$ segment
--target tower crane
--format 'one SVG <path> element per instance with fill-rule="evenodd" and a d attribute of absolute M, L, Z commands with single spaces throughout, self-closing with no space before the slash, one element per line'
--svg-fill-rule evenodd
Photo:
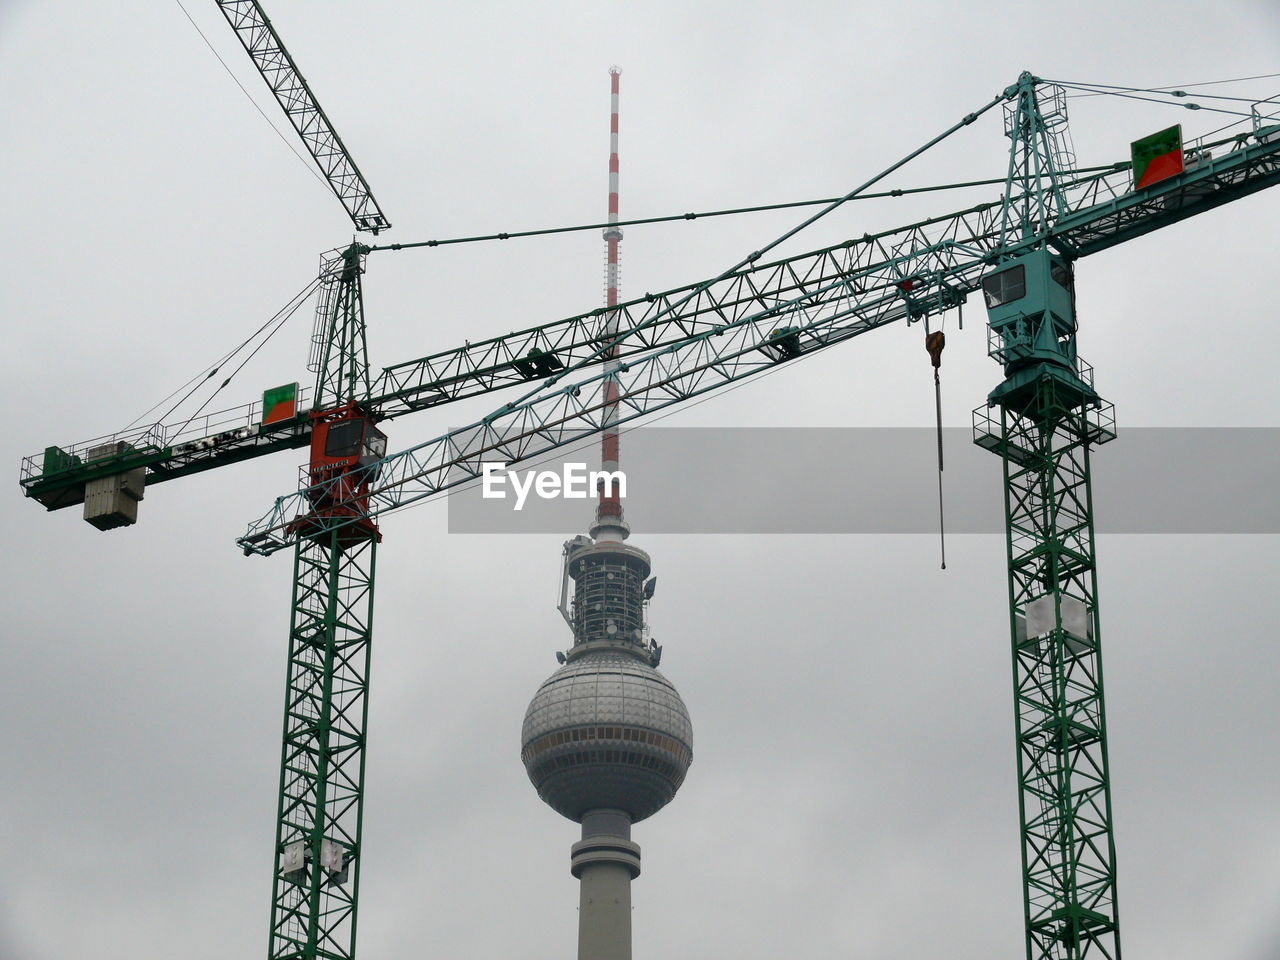
<path fill-rule="evenodd" d="M 352 243 L 324 262 L 311 410 L 300 409 L 298 391 L 285 390 L 238 412 L 244 425 L 193 439 L 158 428 L 65 448 L 53 447 L 23 462 L 22 491 L 51 510 L 84 502 L 86 519 L 104 529 L 133 523 L 145 487 L 284 449 L 310 448 L 302 489 L 282 497 L 236 541 L 247 555 L 293 550 L 294 570 L 269 957 L 354 957 L 360 868 L 367 684 L 377 548 L 385 515 L 479 478 L 484 462 L 528 460 L 899 321 L 910 324 L 951 311 L 980 291 L 988 314 L 988 352 L 1004 375 L 974 415 L 974 441 L 999 457 L 1003 471 L 1011 648 L 1014 671 L 1025 942 L 1029 960 L 1121 957 L 1102 675 L 1090 466 L 1092 449 L 1115 438 L 1115 416 L 1076 349 L 1075 261 L 1280 183 L 1280 124 L 1257 112 L 1248 131 L 1213 142 L 1160 141 L 1156 176 L 1145 178 L 1129 163 L 1080 170 L 1067 149 L 1063 88 L 1025 72 L 1017 81 L 919 149 L 716 277 L 376 370 L 368 362 L 362 287 L 368 257 L 413 245 Z M 800 230 L 998 107 L 1011 145 L 1003 195 L 995 201 L 771 261 L 767 254 Z M 486 417 L 390 456 L 380 422 L 508 386 L 524 391 Z M 279 50 L 262 61 L 293 66 L 258 4 L 219 3 L 233 25 L 245 14 L 247 50 Z M 358 227 L 372 231 L 388 226 L 359 178 L 369 205 L 347 204 Z"/>

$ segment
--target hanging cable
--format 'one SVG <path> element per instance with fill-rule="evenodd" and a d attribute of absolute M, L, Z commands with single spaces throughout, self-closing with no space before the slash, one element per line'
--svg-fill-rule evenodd
<path fill-rule="evenodd" d="M 305 287 L 291 298 L 285 305 L 248 337 L 221 359 L 207 372 L 192 379 L 200 381 L 180 399 L 167 410 L 158 420 L 162 422 L 195 393 L 203 382 L 214 377 L 225 364 L 243 349 L 280 317 L 281 313 L 289 309 L 292 304 L 303 301 L 309 296 L 320 282 L 318 278 L 313 280 Z M 161 401 L 149 409 L 153 410 L 165 401 Z"/>
<path fill-rule="evenodd" d="M 320 284 L 320 278 L 316 278 L 309 283 L 270 319 L 203 376 L 200 381 L 166 411 L 160 418 L 161 423 L 199 389 L 201 385 L 216 375 L 225 364 L 274 323 L 275 325 L 262 340 L 223 382 L 177 430 L 173 431 L 173 435 L 180 433 L 205 409 L 216 395 L 229 384 L 236 374 L 244 367 L 296 312 Z"/>
<path fill-rule="evenodd" d="M 1120 90 L 1107 90 L 1099 91 L 1085 85 L 1070 83 L 1058 82 L 1058 85 L 1068 89 L 1075 89 L 1106 94 L 1110 96 L 1181 107 L 1185 109 L 1199 111 L 1201 110 L 1235 116 L 1250 118 L 1252 114 L 1227 109 L 1219 107 L 1207 106 L 1196 102 L 1172 103 L 1171 101 L 1124 92 Z"/>
<path fill-rule="evenodd" d="M 304 165 L 310 174 L 329 191 L 329 185 L 312 164 L 305 159 L 297 150 L 292 143 L 276 126 L 249 93 L 217 51 L 183 4 L 181 0 L 174 0 L 206 45 L 253 106 L 276 134 L 289 149 Z"/>
<path fill-rule="evenodd" d="M 120 433 L 129 430 L 159 407 L 166 403 L 179 393 L 191 386 L 198 381 L 202 381 L 213 375 L 209 368 L 205 368 L 169 394 L 154 404 L 123 427 Z M 215 372 L 217 367 L 228 360 L 232 354 L 228 354 L 216 362 L 213 368 Z"/>
<path fill-rule="evenodd" d="M 319 283 L 317 278 L 308 288 L 304 296 L 300 296 L 261 341 L 192 414 L 187 419 L 174 433 L 179 435 L 212 401 L 221 391 L 231 383 L 234 378 L 299 309 Z"/>
<path fill-rule="evenodd" d="M 1245 120 L 1234 120 L 1201 136 L 1203 140 L 1208 138 L 1245 123 Z M 1227 143 L 1238 142 L 1241 136 L 1248 136 L 1248 134 L 1238 134 L 1213 143 L 1206 143 L 1203 148 L 1208 149 Z M 1268 119 L 1275 119 L 1269 116 Z M 1276 105 L 1280 108 L 1280 103 Z"/>
<path fill-rule="evenodd" d="M 942 352 L 945 346 L 945 336 L 942 329 L 930 332 L 928 328 L 928 320 L 926 317 L 925 326 L 926 331 L 925 346 L 932 364 L 935 389 L 938 471 L 938 504 L 941 569 L 946 570 L 945 549 L 945 532 L 943 486 L 943 475 L 944 467 L 942 413 L 940 385 L 940 368 Z"/>
<path fill-rule="evenodd" d="M 498 233 L 405 243 L 397 243 L 368 246 L 368 252 L 390 251 L 559 234 L 590 230 L 595 231 L 615 226 L 619 227 L 701 219 L 836 203 L 841 198 L 818 199 L 651 217 L 620 221 L 616 224 L 599 223 Z M 1006 177 L 913 188 L 901 188 L 884 191 L 865 193 L 849 199 L 853 201 L 899 197 L 909 195 L 986 186 L 1003 186 L 1008 182 Z M 1103 174 L 1116 171 L 1116 163 L 1062 171 L 1064 176 Z M 1015 183 L 1031 179 L 1027 177 L 1016 177 Z"/>
<path fill-rule="evenodd" d="M 306 301 L 306 296 L 294 304 L 292 309 L 288 313 L 281 317 L 279 322 L 262 340 L 238 366 L 228 374 L 227 379 L 223 380 L 217 389 L 209 395 L 205 402 L 200 404 L 192 414 L 184 420 L 177 430 L 173 431 L 175 436 L 182 434 L 182 431 L 187 429 L 187 426 L 201 414 L 210 403 L 214 402 L 214 397 L 218 396 L 223 390 L 236 376 L 253 357 L 257 356 L 257 354 L 279 330 L 298 310 Z M 319 285 L 319 279 L 315 281 Z"/>
<path fill-rule="evenodd" d="M 1186 88 L 1269 79 L 1280 77 L 1280 72 L 1218 81 L 1209 81 L 1145 88 L 1067 81 L 1047 81 L 1074 89 L 1087 89 L 1088 92 L 1068 94 L 1068 98 L 1078 98 L 1100 96 L 1117 96 L 1168 104 L 1173 102 L 1136 96 L 1141 93 L 1152 93 L 1181 98 L 1188 96 Z M 1202 135 L 1202 139 L 1209 138 L 1255 118 L 1254 115 L 1195 104 L 1184 103 L 1179 105 L 1189 109 L 1203 109 L 1241 118 L 1223 125 Z M 1261 104 L 1275 101 L 1275 95 L 1263 98 L 1234 97 L 1201 92 L 1194 95 L 1202 98 Z"/>
<path fill-rule="evenodd" d="M 136 417 L 122 429 L 128 430 L 156 409 L 166 403 L 179 393 L 198 381 L 202 382 L 215 376 L 219 369 L 271 324 L 279 315 L 279 310 L 247 338 L 218 360 L 210 367 L 204 368 L 190 379 Z M 198 389 L 198 385 L 190 391 L 160 417 L 158 422 L 162 422 L 169 415 Z M 314 283 L 301 291 L 287 302 L 291 303 L 300 296 L 309 296 Z"/>
<path fill-rule="evenodd" d="M 1223 80 L 1164 85 L 1144 88 L 1119 85 L 1111 85 L 1094 83 L 1063 81 L 1046 81 L 1052 83 L 1066 84 L 1071 83 L 1098 88 L 1097 92 L 1089 93 L 1072 94 L 1071 97 L 1104 96 L 1111 90 L 1123 90 L 1131 92 L 1143 92 L 1158 93 L 1194 87 L 1213 86 L 1224 84 L 1276 78 L 1280 77 L 1280 73 L 1269 74 Z"/>

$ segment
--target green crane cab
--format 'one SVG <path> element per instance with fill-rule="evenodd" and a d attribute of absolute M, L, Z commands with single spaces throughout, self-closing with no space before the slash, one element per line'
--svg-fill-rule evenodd
<path fill-rule="evenodd" d="M 988 314 L 989 328 L 988 354 L 1004 365 L 1005 379 L 988 397 L 989 403 L 1029 414 L 1036 412 L 1026 409 L 1037 397 L 1036 383 L 1043 378 L 1052 379 L 1058 406 L 1070 409 L 1099 400 L 1091 385 L 1082 378 L 1076 351 L 1076 325 L 1073 271 L 1070 260 L 1042 248 L 1004 262 L 982 279 L 982 291 Z"/>

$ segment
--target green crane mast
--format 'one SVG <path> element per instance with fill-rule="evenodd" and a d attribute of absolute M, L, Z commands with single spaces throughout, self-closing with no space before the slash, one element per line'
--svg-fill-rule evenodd
<path fill-rule="evenodd" d="M 360 869 L 365 749 L 376 550 L 381 534 L 372 522 L 354 523 L 312 535 L 305 528 L 310 519 L 359 516 L 364 485 L 343 483 L 350 460 L 371 462 L 385 453 L 385 438 L 354 400 L 367 394 L 369 376 L 361 291 L 362 256 L 354 246 L 345 251 L 322 281 L 320 346 L 311 419 L 312 453 L 308 482 L 337 479 L 332 495 L 313 498 L 310 513 L 301 518 L 294 556 L 279 801 L 277 815 L 269 959 L 354 958 Z"/>
<path fill-rule="evenodd" d="M 359 402 L 369 395 L 370 379 L 361 283 L 364 255 L 354 243 L 322 267 L 312 365 L 316 378 L 306 423 L 295 413 L 291 427 L 275 441 L 311 441 L 308 484 L 330 481 L 330 493 L 312 499 L 309 514 L 300 519 L 294 556 L 285 705 L 268 957 L 272 960 L 347 960 L 355 956 L 364 784 L 365 744 L 376 550 L 381 535 L 374 522 L 366 520 L 312 534 L 307 522 L 362 516 L 368 481 L 349 481 L 349 471 L 385 455 L 385 437 Z M 356 227 L 375 235 L 391 226 L 366 181 L 257 0 L 217 0 L 220 9 Z"/>
<path fill-rule="evenodd" d="M 760 262 L 774 243 L 712 279 L 497 337 L 372 372 L 367 358 L 361 280 L 367 255 L 392 247 L 353 244 L 328 260 L 322 270 L 311 411 L 269 415 L 252 405 L 223 418 L 248 424 L 194 439 L 160 425 L 26 458 L 20 479 L 24 492 L 51 510 L 85 502 L 86 517 L 104 528 L 133 521 L 131 517 L 101 519 L 104 488 L 119 501 L 154 483 L 309 444 L 311 461 L 301 490 L 283 497 L 237 541 L 248 555 L 294 549 L 294 573 L 269 958 L 354 958 L 361 852 L 361 815 L 375 560 L 380 516 L 477 478 L 485 460 L 527 460 L 898 321 L 914 322 L 949 311 L 980 291 L 987 307 L 989 351 L 1006 374 L 974 417 L 974 441 L 1000 456 L 1003 466 L 1027 960 L 1120 959 L 1090 482 L 1090 451 L 1114 437 L 1114 414 L 1093 388 L 1092 370 L 1076 355 L 1075 260 L 1280 183 L 1280 125 L 1256 112 L 1250 131 L 1200 146 L 1184 170 L 1179 143 L 1177 173 L 1138 187 L 1126 162 L 1081 171 L 1070 155 L 1062 90 L 1025 73 L 1014 85 L 922 148 L 931 147 L 1002 104 L 1011 145 L 1005 193 L 999 200 L 780 260 Z M 377 421 L 523 383 L 529 390 L 478 421 L 388 457 Z M 843 198 L 852 199 L 900 166 L 899 162 Z M 614 370 L 598 369 L 607 355 L 621 360 Z"/>
<path fill-rule="evenodd" d="M 1030 185 L 1017 204 L 1007 203 L 1001 228 L 1032 244 L 1027 253 L 1005 260 L 983 280 L 991 355 L 1002 363 L 1006 376 L 975 414 L 975 441 L 1002 459 L 1011 626 L 1025 931 L 1028 960 L 1079 960 L 1086 957 L 1121 958 L 1098 614 L 1090 465 L 1090 448 L 1114 438 L 1114 414 L 1093 389 L 1091 369 L 1077 357 L 1073 261 L 1051 249 L 1043 232 L 1064 207 L 1060 172 L 1071 160 L 1065 135 L 1066 114 L 1062 88 L 1039 88 L 1034 77 L 1024 74 L 1006 108 L 1006 132 L 1012 140 L 1009 175 Z"/>

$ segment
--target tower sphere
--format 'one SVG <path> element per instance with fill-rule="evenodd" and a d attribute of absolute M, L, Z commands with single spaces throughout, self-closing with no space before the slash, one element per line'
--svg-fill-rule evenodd
<path fill-rule="evenodd" d="M 646 662 L 622 648 L 606 648 L 582 652 L 550 676 L 533 696 L 522 726 L 522 761 L 541 798 L 563 816 L 578 822 L 589 810 L 617 810 L 626 812 L 633 823 L 645 819 L 669 803 L 682 782 L 692 758 L 692 728 L 685 705 L 672 683 Z"/>

